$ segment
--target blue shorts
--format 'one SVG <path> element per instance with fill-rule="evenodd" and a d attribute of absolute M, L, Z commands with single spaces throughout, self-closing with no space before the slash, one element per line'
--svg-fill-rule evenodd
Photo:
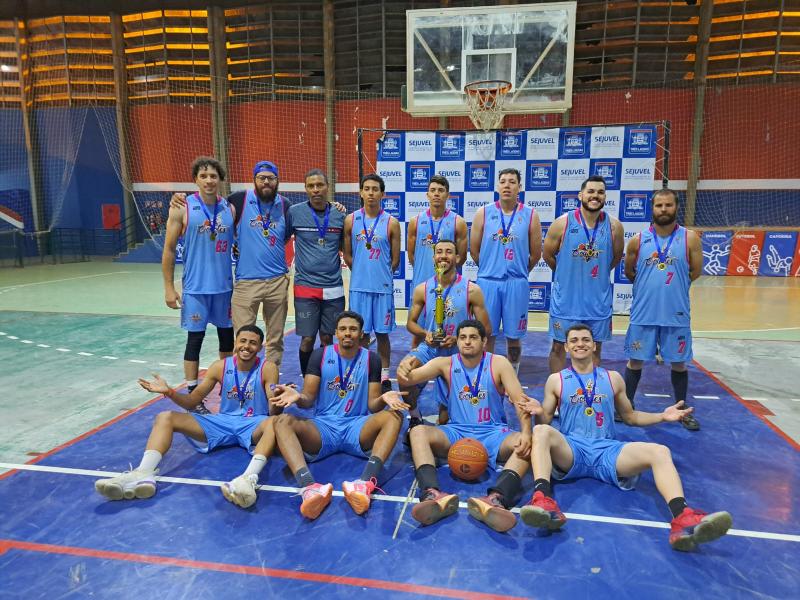
<path fill-rule="evenodd" d="M 692 337 L 690 327 L 673 327 L 650 325 L 636 325 L 630 324 L 627 330 L 624 349 L 625 356 L 630 359 L 646 361 L 654 359 L 658 350 L 665 361 L 670 363 L 685 362 L 691 361 L 693 357 L 692 346 Z"/>
<path fill-rule="evenodd" d="M 625 491 L 634 489 L 640 475 L 629 478 L 620 478 L 617 474 L 616 464 L 619 454 L 626 443 L 612 439 L 592 439 L 579 436 L 564 435 L 573 453 L 573 465 L 566 474 L 554 465 L 552 475 L 556 480 L 575 479 L 589 477 L 614 485 Z"/>
<path fill-rule="evenodd" d="M 335 453 L 341 452 L 361 458 L 369 458 L 368 453 L 362 449 L 359 440 L 361 431 L 367 420 L 373 415 L 365 415 L 356 417 L 343 417 L 320 416 L 312 418 L 311 422 L 316 426 L 322 441 L 320 451 L 315 455 L 306 454 L 307 460 L 312 461 L 320 460 Z"/>
<path fill-rule="evenodd" d="M 489 335 L 496 336 L 500 331 L 502 322 L 502 329 L 506 338 L 511 339 L 520 339 L 524 337 L 528 327 L 529 289 L 528 279 L 516 278 L 509 278 L 503 280 L 480 278 L 476 282 L 483 294 L 486 307 L 492 326 L 492 331 Z"/>
<path fill-rule="evenodd" d="M 205 415 L 193 414 L 206 436 L 206 443 L 195 440 L 186 436 L 198 452 L 207 453 L 218 447 L 239 445 L 252 454 L 255 446 L 252 439 L 252 435 L 256 428 L 268 417 L 264 415 L 258 415 L 251 417 L 236 415 L 217 414 Z"/>
<path fill-rule="evenodd" d="M 205 331 L 208 324 L 212 324 L 219 328 L 233 328 L 231 317 L 231 298 L 232 292 L 224 292 L 217 294 L 194 294 L 186 293 L 182 294 L 181 311 L 181 326 L 185 331 L 196 332 Z"/>
<path fill-rule="evenodd" d="M 612 330 L 612 321 L 611 317 L 599 320 L 571 320 L 554 317 L 551 315 L 549 319 L 549 334 L 552 339 L 559 342 L 565 342 L 567 330 L 573 325 L 579 323 L 583 323 L 590 327 L 594 342 L 605 342 L 611 340 Z"/>
<path fill-rule="evenodd" d="M 349 300 L 349 309 L 361 315 L 364 320 L 363 333 L 373 332 L 378 333 L 389 333 L 395 329 L 394 295 L 378 293 L 357 291 L 351 290 Z"/>
<path fill-rule="evenodd" d="M 505 438 L 516 432 L 510 429 L 507 424 L 485 425 L 447 424 L 438 426 L 446 435 L 451 445 L 457 441 L 464 438 L 472 438 L 482 443 L 486 450 L 489 458 L 489 468 L 493 469 L 497 469 L 497 459 L 502 444 Z"/>
<path fill-rule="evenodd" d="M 409 355 L 418 359 L 423 365 L 438 357 L 455 355 L 458 352 L 457 345 L 449 348 L 442 348 L 428 345 L 427 343 L 423 341 L 415 348 L 410 351 Z"/>

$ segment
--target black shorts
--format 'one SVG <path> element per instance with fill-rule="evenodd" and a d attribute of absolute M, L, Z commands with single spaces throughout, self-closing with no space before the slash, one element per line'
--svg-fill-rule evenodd
<path fill-rule="evenodd" d="M 345 298 L 343 297 L 332 299 L 294 298 L 296 330 L 297 334 L 303 337 L 316 337 L 317 333 L 331 335 L 335 332 L 335 317 L 345 309 Z"/>

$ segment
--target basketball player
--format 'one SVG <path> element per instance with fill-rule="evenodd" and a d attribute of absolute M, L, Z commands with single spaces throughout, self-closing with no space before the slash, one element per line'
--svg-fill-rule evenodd
<path fill-rule="evenodd" d="M 402 420 L 399 410 L 408 410 L 398 392 L 380 393 L 380 358 L 360 345 L 364 321 L 358 313 L 345 311 L 336 316 L 335 329 L 337 344 L 315 349 L 311 356 L 301 392 L 289 386 L 276 385 L 275 405 L 283 409 L 295 403 L 302 408 L 314 408 L 314 418 L 305 419 L 286 414 L 275 420 L 275 433 L 280 450 L 302 491 L 301 515 L 315 520 L 330 502 L 333 485 L 316 483 L 307 465 L 306 455 L 317 461 L 339 451 L 368 459 L 359 479 L 343 482 L 343 490 L 346 500 L 358 515 L 368 510 L 372 493 L 377 486 L 377 479 L 397 440 Z"/>
<path fill-rule="evenodd" d="M 518 432 L 509 429 L 503 404 L 505 394 L 516 407 L 524 404 L 531 407 L 537 402 L 525 396 L 511 364 L 506 358 L 486 351 L 487 332 L 480 320 L 461 321 L 456 331 L 458 353 L 452 356 L 434 358 L 422 366 L 409 368 L 408 363 L 398 366 L 398 381 L 407 386 L 423 383 L 438 376 L 444 380 L 447 393 L 440 406 L 439 426 L 424 425 L 414 428 L 411 433 L 411 446 L 421 500 L 412 510 L 412 516 L 425 527 L 457 511 L 459 496 L 440 491 L 434 458 L 446 458 L 451 445 L 463 438 L 474 438 L 481 442 L 487 450 L 490 468 L 495 469 L 497 462 L 505 462 L 504 468 L 486 496 L 469 498 L 468 503 L 469 514 L 498 532 L 505 532 L 516 525 L 516 517 L 509 511 L 521 489 L 521 479 L 529 465 L 531 421 L 529 412 L 516 408 L 522 431 Z"/>
<path fill-rule="evenodd" d="M 347 216 L 344 223 L 344 260 L 351 271 L 349 308 L 363 316 L 365 323 L 361 342 L 363 347 L 368 348 L 370 343 L 370 333 L 375 332 L 378 353 L 381 360 L 381 383 L 383 392 L 390 391 L 389 370 L 391 351 L 389 334 L 395 327 L 393 272 L 398 267 L 400 258 L 400 226 L 398 220 L 382 210 L 381 201 L 385 188 L 384 180 L 376 174 L 368 174 L 361 180 L 360 189 L 363 208 Z"/>
<path fill-rule="evenodd" d="M 686 363 L 692 359 L 692 339 L 690 323 L 690 299 L 689 292 L 691 283 L 701 275 L 703 259 L 701 241 L 697 234 L 677 224 L 678 196 L 673 190 L 665 188 L 654 193 L 651 200 L 653 223 L 649 229 L 630 239 L 625 256 L 625 274 L 633 283 L 633 297 L 630 320 L 625 343 L 625 353 L 628 360 L 625 372 L 625 383 L 629 395 L 633 400 L 642 373 L 643 361 L 654 360 L 659 349 L 663 359 L 671 364 L 671 380 L 676 404 L 687 400 L 688 374 Z M 689 430 L 699 430 L 699 423 L 691 413 L 687 413 L 680 422 Z"/>
<path fill-rule="evenodd" d="M 542 250 L 542 231 L 538 214 L 519 200 L 521 175 L 517 169 L 507 168 L 500 171 L 498 185 L 499 200 L 476 211 L 470 235 L 470 254 L 478 266 L 477 283 L 483 291 L 490 320 L 493 326 L 487 342 L 487 351 L 494 352 L 496 337 L 502 327 L 506 338 L 508 358 L 518 374 L 521 354 L 521 341 L 527 331 L 529 295 L 528 274 L 540 259 Z"/>
<path fill-rule="evenodd" d="M 207 453 L 219 447 L 238 445 L 250 451 L 253 456 L 244 474 L 221 486 L 225 498 L 242 507 L 250 507 L 256 500 L 255 486 L 260 473 L 275 448 L 275 438 L 272 420 L 267 416 L 277 410 L 270 402 L 270 387 L 278 382 L 278 370 L 274 363 L 259 360 L 258 354 L 263 342 L 263 332 L 255 325 L 246 325 L 237 332 L 235 356 L 212 362 L 203 381 L 189 394 L 178 393 L 156 374 L 152 382 L 140 378 L 139 383 L 148 392 L 163 394 L 181 407 L 187 409 L 195 406 L 205 398 L 217 384 L 221 385 L 221 402 L 219 414 L 205 414 L 165 411 L 158 414 L 153 425 L 141 462 L 137 468 L 116 477 L 95 481 L 95 489 L 109 500 L 151 498 L 156 492 L 155 477 L 159 463 L 171 446 L 174 433 L 182 433 L 199 453 Z"/>
<path fill-rule="evenodd" d="M 549 362 L 550 373 L 556 373 L 563 369 L 566 361 L 564 345 L 566 331 L 574 323 L 581 322 L 591 326 L 596 348 L 595 363 L 600 363 L 602 343 L 611 339 L 611 318 L 613 306 L 613 289 L 609 275 L 621 260 L 624 246 L 624 231 L 620 222 L 603 211 L 606 199 L 605 179 L 592 175 L 582 183 L 579 195 L 581 207 L 559 217 L 550 226 L 544 242 L 543 258 L 554 272 L 550 308 L 549 333 L 552 340 Z"/>
<path fill-rule="evenodd" d="M 404 357 L 400 364 L 409 370 L 417 368 L 438 356 L 448 356 L 457 353 L 455 329 L 460 322 L 473 316 L 489 331 L 491 326 L 484 302 L 484 297 L 480 288 L 474 283 L 461 276 L 457 271 L 458 257 L 456 243 L 451 240 L 439 240 L 435 245 L 433 254 L 435 263 L 442 269 L 441 283 L 444 288 L 442 294 L 444 302 L 444 337 L 441 341 L 434 339 L 434 332 L 436 328 L 435 313 L 437 278 L 433 276 L 414 288 L 412 302 L 407 321 L 407 328 L 414 338 L 423 340 Z M 407 402 L 411 406 L 409 430 L 422 423 L 421 414 L 417 405 L 417 399 L 421 388 L 417 386 L 400 386 L 400 389 L 408 393 Z M 436 393 L 443 397 L 443 391 L 437 379 Z"/>
<path fill-rule="evenodd" d="M 207 324 L 212 322 L 217 328 L 220 358 L 231 356 L 234 344 L 234 332 L 231 317 L 231 291 L 233 286 L 231 256 L 231 246 L 233 241 L 235 212 L 225 199 L 218 196 L 219 182 L 225 178 L 225 170 L 215 158 L 200 156 L 192 164 L 192 177 L 199 191 L 186 197 L 186 209 L 170 207 L 162 258 L 162 270 L 165 292 L 165 301 L 168 307 L 181 310 L 181 325 L 188 333 L 184 356 L 184 371 L 190 393 L 197 385 L 200 354 Z M 182 295 L 176 291 L 174 283 L 175 255 L 178 238 L 184 237 Z M 191 409 L 208 415 L 206 407 L 201 403 Z"/>
<path fill-rule="evenodd" d="M 688 507 L 680 479 L 668 448 L 659 444 L 636 442 L 620 442 L 615 439 L 614 412 L 619 412 L 625 424 L 639 426 L 678 421 L 693 409 L 682 408 L 682 402 L 669 407 L 661 413 L 651 413 L 634 410 L 627 397 L 625 383 L 619 373 L 598 367 L 593 362 L 594 345 L 591 328 L 583 323 L 570 326 L 566 333 L 566 346 L 572 366 L 548 377 L 541 406 L 535 401 L 530 403 L 531 411 L 541 411 L 540 423 L 534 427 L 532 458 L 534 493 L 532 501 L 521 509 L 521 518 L 527 525 L 554 530 L 560 528 L 567 520 L 552 497 L 551 474 L 558 480 L 591 477 L 626 490 L 633 489 L 641 472 L 651 468 L 659 492 L 667 503 L 672 514 L 670 543 L 675 550 L 691 550 L 698 544 L 714 540 L 725 534 L 733 522 L 728 512 L 708 514 Z M 556 408 L 560 409 L 560 431 L 550 426 Z"/>

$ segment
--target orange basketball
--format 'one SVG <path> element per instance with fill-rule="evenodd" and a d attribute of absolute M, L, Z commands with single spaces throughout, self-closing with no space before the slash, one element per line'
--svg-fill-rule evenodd
<path fill-rule="evenodd" d="M 448 464 L 454 476 L 465 481 L 473 481 L 481 477 L 487 468 L 488 462 L 488 453 L 482 444 L 478 441 L 472 438 L 463 438 L 454 443 L 450 448 L 448 454 Z"/>

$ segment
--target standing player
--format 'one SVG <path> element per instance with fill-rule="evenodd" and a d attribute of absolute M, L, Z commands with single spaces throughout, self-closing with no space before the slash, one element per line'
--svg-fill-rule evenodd
<path fill-rule="evenodd" d="M 625 353 L 628 360 L 625 372 L 625 383 L 632 403 L 641 377 L 643 361 L 655 359 L 658 350 L 665 361 L 671 362 L 671 381 L 676 403 L 685 403 L 687 398 L 688 374 L 686 362 L 692 360 L 692 339 L 690 323 L 690 284 L 701 275 L 703 258 L 700 238 L 697 234 L 677 224 L 678 196 L 673 190 L 665 188 L 654 193 L 651 200 L 653 225 L 628 242 L 625 258 L 625 274 L 633 283 L 633 298 L 629 325 L 625 343 Z M 680 420 L 688 430 L 699 430 L 699 423 L 690 412 Z"/>
<path fill-rule="evenodd" d="M 178 393 L 156 374 L 153 381 L 139 379 L 139 383 L 146 391 L 163 394 L 181 407 L 188 409 L 199 404 L 218 383 L 221 387 L 221 402 L 219 414 L 188 414 L 183 412 L 165 411 L 158 414 L 153 425 L 141 462 L 137 468 L 116 477 L 95 481 L 95 489 L 110 500 L 149 498 L 156 493 L 155 477 L 159 463 L 171 446 L 174 433 L 183 433 L 198 452 L 207 453 L 216 448 L 238 445 L 248 450 L 253 456 L 244 474 L 220 487 L 226 499 L 242 507 L 252 506 L 256 499 L 255 487 L 259 475 L 276 446 L 272 420 L 267 418 L 270 411 L 269 388 L 278 382 L 278 370 L 274 363 L 259 360 L 258 354 L 263 342 L 263 332 L 253 324 L 241 328 L 237 333 L 235 357 L 216 361 L 210 366 L 202 383 L 189 394 Z"/>
<path fill-rule="evenodd" d="M 590 325 L 596 347 L 595 362 L 599 365 L 602 343 L 611 339 L 611 318 L 613 307 L 613 290 L 610 275 L 622 258 L 624 243 L 624 231 L 620 222 L 603 211 L 606 199 L 606 187 L 604 178 L 592 175 L 582 183 L 579 195 L 581 207 L 559 217 L 550 226 L 544 242 L 543 258 L 554 272 L 550 310 L 549 331 L 552 343 L 549 359 L 550 372 L 555 373 L 563 369 L 566 362 L 564 343 L 564 334 L 571 325 L 578 322 Z"/>
<path fill-rule="evenodd" d="M 220 358 L 230 356 L 234 345 L 233 326 L 231 320 L 231 291 L 233 286 L 231 256 L 235 210 L 217 194 L 219 182 L 225 178 L 225 170 L 215 158 L 200 156 L 192 164 L 192 177 L 199 190 L 186 199 L 186 208 L 170 207 L 162 259 L 162 270 L 167 307 L 181 310 L 181 325 L 188 333 L 184 356 L 184 371 L 190 393 L 197 385 L 200 353 L 208 322 L 217 326 Z M 184 235 L 182 294 L 178 293 L 174 284 L 175 252 L 180 235 Z M 201 402 L 194 410 L 206 415 L 208 411 Z"/>
<path fill-rule="evenodd" d="M 312 354 L 301 393 L 289 386 L 276 386 L 275 405 L 284 408 L 296 403 L 303 408 L 314 407 L 314 417 L 310 419 L 299 418 L 286 414 L 275 420 L 275 432 L 281 453 L 302 489 L 301 515 L 315 520 L 330 502 L 333 486 L 329 483 L 322 485 L 315 481 L 308 467 L 304 453 L 318 460 L 337 452 L 368 458 L 360 479 L 342 482 L 345 498 L 358 515 L 368 510 L 372 493 L 377 486 L 377 478 L 397 440 L 402 420 L 398 411 L 407 409 L 398 392 L 391 391 L 380 395 L 380 360 L 376 355 L 360 346 L 363 322 L 359 313 L 344 311 L 336 317 L 336 344 L 317 349 Z"/>
<path fill-rule="evenodd" d="M 487 350 L 493 352 L 497 334 L 502 326 L 506 339 L 508 358 L 518 374 L 521 355 L 521 340 L 527 331 L 529 295 L 528 275 L 541 257 L 542 241 L 541 223 L 536 212 L 519 201 L 521 174 L 516 169 L 508 168 L 500 171 L 498 186 L 500 200 L 485 206 L 476 212 L 470 235 L 470 254 L 478 266 L 477 282 L 484 294 L 490 319 L 493 326 L 487 344 Z"/>
<path fill-rule="evenodd" d="M 398 220 L 381 209 L 381 199 L 385 190 L 385 184 L 382 178 L 375 174 L 368 174 L 361 180 L 360 189 L 363 208 L 347 216 L 344 223 L 344 260 L 351 271 L 349 308 L 364 317 L 362 346 L 368 349 L 370 342 L 370 333 L 375 332 L 378 352 L 382 363 L 381 379 L 383 393 L 392 389 L 389 374 L 391 351 L 389 334 L 395 327 L 393 273 L 399 264 L 400 256 L 400 226 Z"/>
<path fill-rule="evenodd" d="M 439 240 L 434 248 L 434 262 L 442 270 L 441 281 L 443 288 L 442 296 L 444 301 L 444 339 L 439 341 L 434 338 L 437 277 L 435 275 L 414 288 L 412 302 L 407 321 L 407 328 L 414 338 L 423 340 L 402 359 L 400 365 L 409 370 L 415 369 L 439 356 L 449 356 L 457 353 L 455 329 L 460 322 L 473 316 L 482 323 L 485 329 L 490 330 L 491 324 L 485 307 L 483 293 L 479 287 L 459 274 L 456 269 L 458 258 L 455 242 L 451 240 Z M 421 414 L 417 405 L 417 399 L 421 388 L 417 386 L 400 386 L 401 390 L 408 392 L 407 404 L 411 405 L 409 430 L 422 422 Z M 442 396 L 442 391 L 437 380 L 437 393 Z"/>
<path fill-rule="evenodd" d="M 321 347 L 332 343 L 335 316 L 346 308 L 339 252 L 342 246 L 345 216 L 327 202 L 328 184 L 326 175 L 320 169 L 312 169 L 305 175 L 305 187 L 309 201 L 293 205 L 289 210 L 287 218 L 287 235 L 295 234 L 295 257 L 294 302 L 297 335 L 301 336 L 299 356 L 301 370 L 304 375 L 313 349 L 315 338 L 319 333 Z"/>
<path fill-rule="evenodd" d="M 551 529 L 559 529 L 567 520 L 552 497 L 551 472 L 557 480 L 591 477 L 626 490 L 633 489 L 641 472 L 651 468 L 659 492 L 667 503 L 673 516 L 669 541 L 674 549 L 685 551 L 693 549 L 697 544 L 711 541 L 725 534 L 733 522 L 728 512 L 708 514 L 688 507 L 680 479 L 668 448 L 660 444 L 637 442 L 620 442 L 615 439 L 614 411 L 618 411 L 627 425 L 639 426 L 678 421 L 693 409 L 683 409 L 681 403 L 669 407 L 661 413 L 651 413 L 634 410 L 627 398 L 625 384 L 619 373 L 597 367 L 593 361 L 594 344 L 590 326 L 578 323 L 566 331 L 566 347 L 570 354 L 571 366 L 556 374 L 551 374 L 546 383 L 542 406 L 534 401 L 529 404 L 533 412 L 541 411 L 540 423 L 534 427 L 532 458 L 534 481 L 534 494 L 530 503 L 521 509 L 521 518 L 527 525 Z M 560 431 L 550 426 L 555 410 L 560 407 Z"/>
<path fill-rule="evenodd" d="M 455 512 L 459 502 L 458 496 L 440 491 L 436 468 L 436 457 L 446 458 L 451 445 L 463 438 L 474 438 L 481 442 L 487 450 L 490 468 L 495 469 L 497 462 L 505 462 L 504 468 L 486 496 L 469 498 L 468 505 L 470 515 L 497 531 L 503 532 L 515 527 L 516 517 L 509 511 L 521 489 L 521 479 L 527 470 L 530 451 L 531 415 L 518 407 L 536 402 L 525 396 L 510 362 L 504 357 L 485 351 L 487 332 L 482 323 L 475 320 L 463 320 L 456 331 L 458 353 L 452 356 L 435 358 L 420 367 L 410 369 L 407 364 L 398 366 L 398 380 L 407 386 L 423 383 L 435 377 L 443 378 L 447 392 L 445 399 L 440 402 L 439 426 L 426 425 L 414 428 L 411 434 L 411 448 L 420 490 L 420 501 L 412 510 L 412 516 L 423 525 L 429 525 Z M 507 395 L 515 406 L 521 427 L 520 433 L 509 429 L 502 398 Z"/>

